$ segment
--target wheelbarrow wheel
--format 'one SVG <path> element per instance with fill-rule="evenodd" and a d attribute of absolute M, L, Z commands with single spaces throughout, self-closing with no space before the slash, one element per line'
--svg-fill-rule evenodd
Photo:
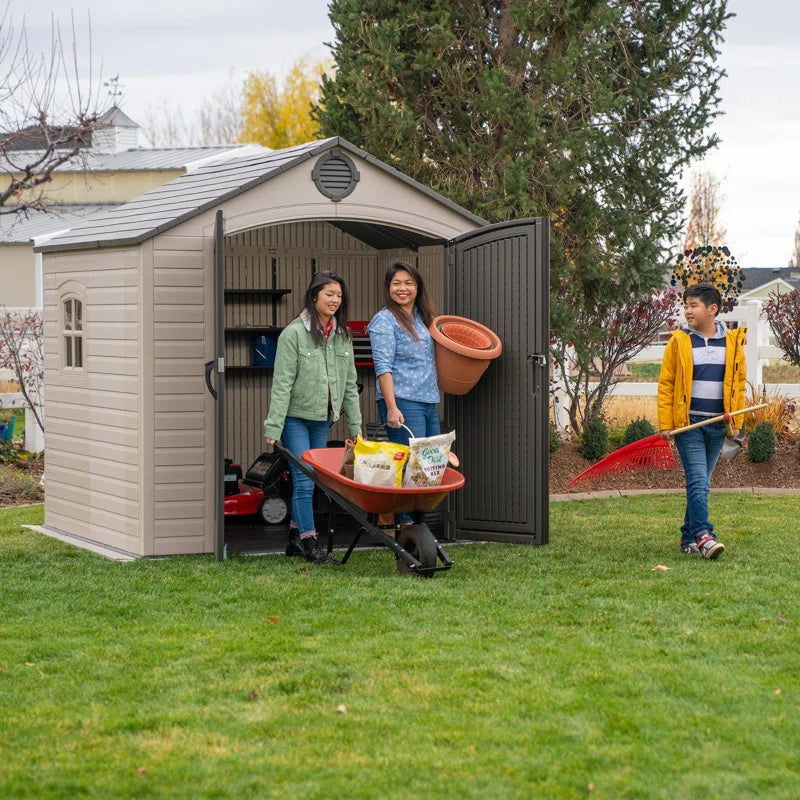
<path fill-rule="evenodd" d="M 436 566 L 437 558 L 436 540 L 428 527 L 423 524 L 413 524 L 400 529 L 396 539 L 397 544 L 417 559 L 424 568 L 431 568 Z M 398 571 L 404 575 L 411 575 L 427 577 L 432 577 L 435 572 L 421 573 L 409 568 L 399 556 L 397 562 Z"/>

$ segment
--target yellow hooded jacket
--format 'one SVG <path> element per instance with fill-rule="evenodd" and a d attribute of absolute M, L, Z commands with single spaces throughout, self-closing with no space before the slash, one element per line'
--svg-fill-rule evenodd
<path fill-rule="evenodd" d="M 689 424 L 689 411 L 691 399 L 693 364 L 691 336 L 683 330 L 675 330 L 666 346 L 659 377 L 657 400 L 659 430 L 672 430 Z M 745 405 L 745 391 L 746 375 L 744 346 L 746 342 L 746 327 L 726 330 L 726 354 L 723 396 L 724 412 L 740 411 Z"/>

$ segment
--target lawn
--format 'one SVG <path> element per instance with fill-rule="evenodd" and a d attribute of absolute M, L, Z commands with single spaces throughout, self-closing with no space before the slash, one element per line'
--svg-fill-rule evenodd
<path fill-rule="evenodd" d="M 357 553 L 346 567 L 316 568 L 286 557 L 234 558 L 220 565 L 207 556 L 117 564 L 30 532 L 19 532 L 20 523 L 41 521 L 41 506 L 0 511 L 0 795 L 4 798 L 509 798 L 796 798 L 800 765 L 800 596 L 798 578 L 800 497 L 712 495 L 712 510 L 722 523 L 727 550 L 717 563 L 691 559 L 676 551 L 680 496 L 657 496 L 553 504 L 550 546 L 473 545 L 448 548 L 456 567 L 432 580 L 400 579 L 387 552 Z"/>

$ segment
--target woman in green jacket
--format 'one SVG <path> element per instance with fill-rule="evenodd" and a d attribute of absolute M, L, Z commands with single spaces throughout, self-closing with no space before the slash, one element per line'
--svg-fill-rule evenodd
<path fill-rule="evenodd" d="M 361 420 L 352 342 L 348 327 L 348 292 L 344 280 L 333 271 L 321 271 L 314 276 L 306 292 L 302 311 L 283 331 L 278 340 L 269 410 L 264 426 L 264 435 L 269 446 L 280 438 L 286 448 L 299 457 L 305 450 L 325 447 L 330 426 L 344 410 L 352 437 L 361 432 Z M 315 528 L 312 500 L 314 484 L 299 469 L 290 464 L 293 481 L 292 518 L 286 555 L 303 555 L 310 562 L 321 564 L 332 562 L 319 542 Z"/>

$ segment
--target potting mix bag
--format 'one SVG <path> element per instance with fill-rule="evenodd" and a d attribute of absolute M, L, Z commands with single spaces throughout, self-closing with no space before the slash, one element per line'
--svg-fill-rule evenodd
<path fill-rule="evenodd" d="M 409 442 L 409 454 L 402 486 L 408 488 L 415 487 L 436 486 L 440 485 L 444 476 L 445 469 L 449 461 L 449 455 L 455 436 L 455 431 L 447 433 L 423 438 L 411 438 Z"/>
<path fill-rule="evenodd" d="M 389 442 L 381 442 L 365 440 L 358 435 L 354 449 L 354 480 L 369 485 L 391 487 L 402 487 L 403 469 L 407 459 L 409 447 Z"/>

